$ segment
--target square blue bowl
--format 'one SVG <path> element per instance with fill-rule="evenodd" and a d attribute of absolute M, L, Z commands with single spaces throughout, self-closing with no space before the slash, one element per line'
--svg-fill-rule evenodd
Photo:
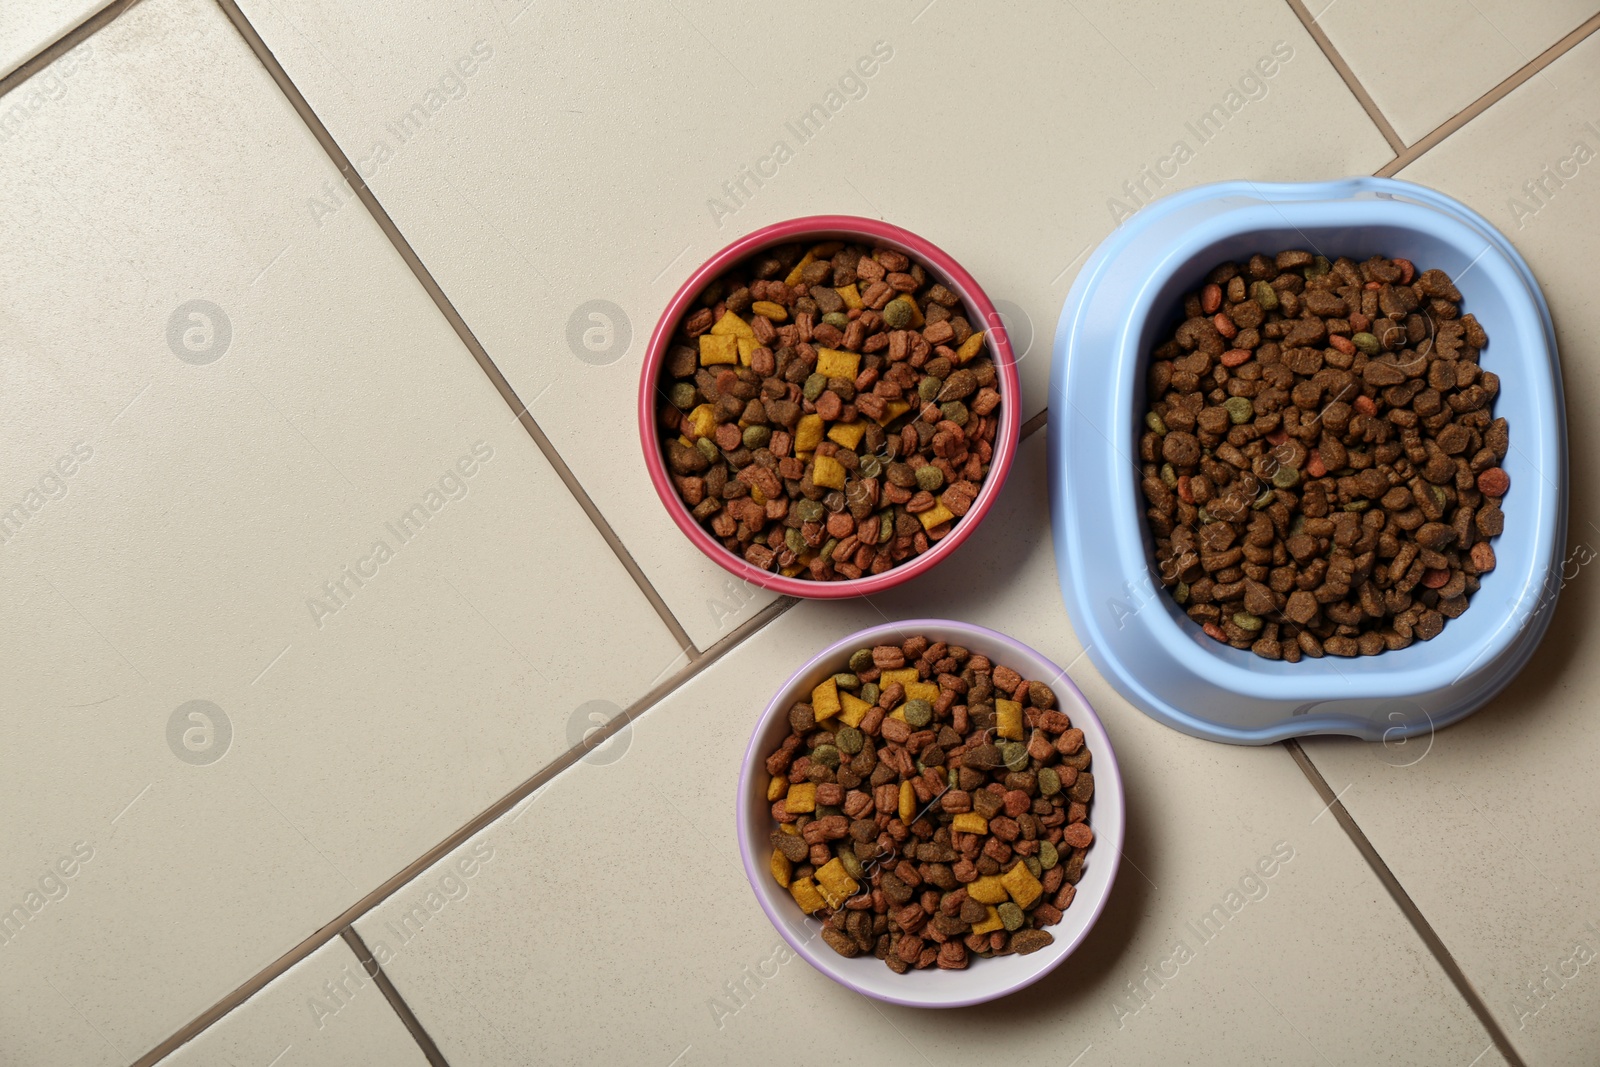
<path fill-rule="evenodd" d="M 1379 177 L 1312 183 L 1223 182 L 1187 190 L 1146 206 L 1101 244 L 1076 280 L 1061 314 L 1055 344 L 1048 439 L 1054 544 L 1065 607 L 1091 659 L 1119 692 L 1153 718 L 1188 734 L 1222 742 L 1259 745 L 1301 735 L 1332 733 L 1396 743 L 1469 715 L 1507 685 L 1534 652 L 1556 606 L 1567 520 L 1567 445 L 1560 368 L 1548 306 L 1529 268 L 1507 239 L 1482 217 L 1454 199 L 1416 184 Z M 1502 465 L 1511 477 L 1504 532 L 1492 541 L 1498 560 L 1465 611 L 1432 640 L 1371 657 L 1270 661 L 1206 637 L 1161 586 L 1155 573 L 1136 461 L 1149 354 L 1182 321 L 1181 301 L 1217 263 L 1290 248 L 1363 260 L 1377 253 L 1448 273 L 1490 338 L 1479 362 L 1502 381 L 1493 414 L 1508 421 L 1511 447 Z"/>

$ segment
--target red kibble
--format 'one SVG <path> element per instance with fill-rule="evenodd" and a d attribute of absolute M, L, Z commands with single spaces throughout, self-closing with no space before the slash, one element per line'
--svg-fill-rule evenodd
<path fill-rule="evenodd" d="M 1312 478 L 1321 478 L 1327 474 L 1327 469 L 1318 450 L 1312 449 L 1309 453 L 1306 469 L 1307 474 Z"/>
<path fill-rule="evenodd" d="M 1223 353 L 1220 359 L 1223 366 L 1231 368 L 1239 366 L 1248 361 L 1254 354 L 1248 349 L 1231 349 Z"/>
<path fill-rule="evenodd" d="M 1357 350 L 1353 342 L 1347 337 L 1340 335 L 1330 335 L 1328 339 L 1329 344 L 1345 355 L 1354 355 Z"/>
<path fill-rule="evenodd" d="M 1208 315 L 1216 314 L 1221 306 L 1223 293 L 1219 284 L 1212 283 L 1206 285 L 1201 292 L 1201 301 L 1202 311 Z"/>
<path fill-rule="evenodd" d="M 1445 568 L 1425 570 L 1421 583 L 1426 587 L 1432 589 L 1441 588 L 1450 581 L 1450 572 Z"/>
<path fill-rule="evenodd" d="M 1502 468 L 1492 467 L 1479 474 L 1476 482 L 1478 490 L 1487 496 L 1496 497 L 1503 497 L 1509 489 L 1509 475 Z"/>
<path fill-rule="evenodd" d="M 1224 313 L 1218 312 L 1212 319 L 1214 327 L 1226 339 L 1232 339 L 1238 334 L 1238 328 L 1231 318 Z"/>

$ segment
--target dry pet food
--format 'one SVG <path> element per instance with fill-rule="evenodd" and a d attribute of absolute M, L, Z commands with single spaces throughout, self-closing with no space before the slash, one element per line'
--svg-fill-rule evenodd
<path fill-rule="evenodd" d="M 1001 399 L 995 366 L 985 353 L 984 336 L 957 295 L 900 251 L 831 241 L 813 245 L 789 244 L 762 251 L 709 284 L 681 324 L 665 359 L 658 415 L 666 464 L 685 504 L 725 547 L 758 568 L 812 580 L 854 579 L 883 572 L 930 549 L 968 512 L 990 467 Z"/>
<path fill-rule="evenodd" d="M 1090 751 L 1049 687 L 965 648 L 914 635 L 900 643 L 861 649 L 789 712 L 790 733 L 766 761 L 773 819 L 771 874 L 805 912 L 823 920 L 821 937 L 847 958 L 871 953 L 900 974 L 915 968 L 965 969 L 972 955 L 1028 954 L 1053 943 L 1048 930 L 1071 904 L 1094 835 L 1087 821 L 1094 790 Z"/>
<path fill-rule="evenodd" d="M 1502 532 L 1509 478 L 1500 465 L 1509 448 L 1507 420 L 1491 416 L 1500 381 L 1477 362 L 1489 340 L 1446 273 L 1378 255 L 1361 262 L 1289 251 L 1219 265 L 1184 302 L 1185 320 L 1152 357 L 1140 451 L 1143 490 L 1160 581 L 1211 638 L 1271 659 L 1374 655 L 1432 638 L 1461 613 L 1496 559 L 1490 540 Z"/>

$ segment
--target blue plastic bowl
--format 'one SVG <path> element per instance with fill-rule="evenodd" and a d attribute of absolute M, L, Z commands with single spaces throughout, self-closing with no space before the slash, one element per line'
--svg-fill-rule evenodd
<path fill-rule="evenodd" d="M 1197 187 L 1146 206 L 1102 243 L 1080 273 L 1064 306 L 1056 336 L 1048 434 L 1054 542 L 1063 596 L 1074 627 L 1096 666 L 1131 703 L 1172 728 L 1200 737 L 1238 744 L 1262 744 L 1300 735 L 1333 733 L 1393 741 L 1444 725 L 1473 712 L 1507 684 L 1528 660 L 1549 623 L 1559 586 L 1567 519 L 1567 447 L 1560 369 L 1548 307 L 1530 269 L 1506 238 L 1471 209 L 1431 189 L 1393 179 L 1355 178 L 1330 182 L 1269 184 L 1235 181 Z M 1269 661 L 1207 638 L 1158 583 L 1138 480 L 1137 439 L 1143 424 L 1147 357 L 1182 320 L 1181 301 L 1218 262 L 1299 247 L 1330 257 L 1398 256 L 1448 273 L 1490 338 L 1480 362 L 1503 382 L 1493 410 L 1509 422 L 1511 449 L 1503 464 L 1511 478 L 1504 533 L 1493 541 L 1498 562 L 1464 612 L 1432 640 L 1371 657 Z"/>

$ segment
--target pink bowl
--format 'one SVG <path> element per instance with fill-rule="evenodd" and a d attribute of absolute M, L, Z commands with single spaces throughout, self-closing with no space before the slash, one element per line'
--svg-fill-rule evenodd
<path fill-rule="evenodd" d="M 679 528 L 711 560 L 746 582 L 797 598 L 832 599 L 866 595 L 890 589 L 935 566 L 968 537 L 991 508 L 1008 473 L 1018 445 L 1020 430 L 1019 381 L 1012 350 L 999 314 L 977 282 L 944 251 L 918 235 L 879 220 L 850 216 L 823 215 L 793 219 L 766 226 L 729 244 L 705 262 L 680 287 L 666 307 L 652 335 L 641 372 L 637 418 L 645 461 L 658 496 Z M 1002 400 L 990 467 L 973 505 L 945 537 L 926 552 L 880 574 L 827 582 L 792 578 L 757 568 L 722 546 L 694 517 L 681 499 L 667 469 L 657 430 L 656 407 L 666 399 L 658 390 L 661 369 L 672 335 L 697 294 L 712 280 L 756 251 L 802 239 L 816 241 L 850 239 L 895 249 L 922 263 L 930 274 L 956 293 L 985 329 L 986 348 L 996 368 Z"/>

